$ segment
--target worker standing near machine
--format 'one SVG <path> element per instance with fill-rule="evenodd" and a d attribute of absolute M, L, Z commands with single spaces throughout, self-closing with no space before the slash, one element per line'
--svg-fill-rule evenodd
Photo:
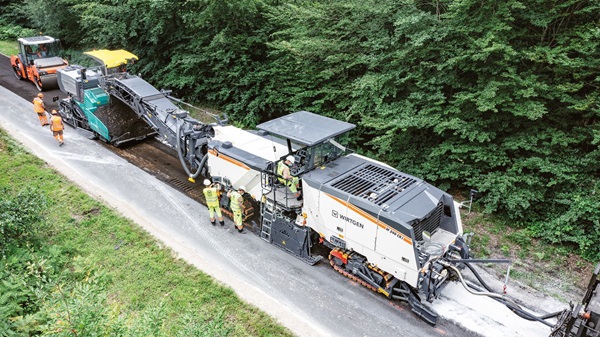
<path fill-rule="evenodd" d="M 286 159 L 279 162 L 277 168 L 277 173 L 280 177 L 278 179 L 281 183 L 285 184 L 299 201 L 302 200 L 301 194 L 298 190 L 299 186 L 299 181 L 298 177 L 295 177 L 290 174 L 290 167 L 294 164 L 295 160 L 294 156 L 288 155 Z"/>
<path fill-rule="evenodd" d="M 243 206 L 243 195 L 246 189 L 245 186 L 239 186 L 237 191 L 233 190 L 229 191 L 227 195 L 230 200 L 230 210 L 232 210 L 234 223 L 239 233 L 243 232 L 242 214 Z"/>
<path fill-rule="evenodd" d="M 59 142 L 59 146 L 63 146 L 64 144 L 64 140 L 63 135 L 64 125 L 61 117 L 56 110 L 53 109 L 51 113 L 52 113 L 52 116 L 50 122 L 50 128 L 53 133 L 54 138 L 58 140 Z"/>
<path fill-rule="evenodd" d="M 203 191 L 209 211 L 210 221 L 213 226 L 216 225 L 215 218 L 215 212 L 219 220 L 220 225 L 223 226 L 224 222 L 221 210 L 219 204 L 218 192 L 218 188 L 212 184 L 209 179 L 205 179 L 204 182 L 205 187 Z"/>
<path fill-rule="evenodd" d="M 46 109 L 45 105 L 43 101 L 44 96 L 42 93 L 38 93 L 37 98 L 36 96 L 33 100 L 34 112 L 37 114 L 39 119 L 42 126 L 45 126 L 49 124 L 46 115 Z"/>

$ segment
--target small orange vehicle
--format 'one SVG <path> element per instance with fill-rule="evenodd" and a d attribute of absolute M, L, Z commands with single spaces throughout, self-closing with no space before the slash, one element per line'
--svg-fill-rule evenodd
<path fill-rule="evenodd" d="M 62 48 L 59 40 L 49 36 L 34 36 L 36 37 L 18 38 L 19 46 L 19 54 L 11 56 L 11 64 L 17 79 L 22 80 L 26 79 L 32 81 L 36 86 L 39 91 L 56 88 L 57 86 L 57 70 L 68 66 L 68 62 L 62 58 Z"/>

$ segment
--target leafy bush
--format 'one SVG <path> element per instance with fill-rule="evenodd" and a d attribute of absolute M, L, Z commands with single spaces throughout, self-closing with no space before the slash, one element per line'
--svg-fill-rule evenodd
<path fill-rule="evenodd" d="M 16 41 L 18 38 L 36 36 L 37 32 L 33 29 L 25 28 L 15 25 L 6 23 L 0 20 L 0 39 L 3 40 Z"/>
<path fill-rule="evenodd" d="M 10 256 L 0 259 L 0 313 L 0 336 L 23 335 L 33 335 L 41 332 L 40 323 L 44 318 L 40 315 L 40 311 L 44 304 L 44 300 L 51 291 L 57 281 L 64 279 L 63 267 L 66 261 L 63 251 L 55 245 L 40 250 L 30 247 L 13 249 Z"/>
<path fill-rule="evenodd" d="M 36 232 L 44 226 L 44 218 L 43 213 L 47 206 L 47 200 L 45 194 L 38 190 L 31 188 L 25 189 L 15 194 L 10 191 L 5 187 L 0 190 L 0 252 L 3 256 L 8 248 L 12 246 L 18 247 L 30 245 L 35 238 Z"/>

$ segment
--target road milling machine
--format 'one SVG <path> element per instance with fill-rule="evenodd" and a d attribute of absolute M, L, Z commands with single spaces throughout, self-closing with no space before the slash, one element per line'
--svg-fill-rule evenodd
<path fill-rule="evenodd" d="M 201 121 L 192 117 L 185 108 L 195 108 L 171 96 L 169 91 L 158 90 L 141 78 L 123 70 L 91 69 L 75 68 L 62 70 L 58 78 L 76 82 L 75 89 L 66 90 L 71 96 L 84 97 L 86 91 L 94 92 L 96 98 L 105 94 L 129 107 L 137 119 L 147 123 L 159 140 L 174 149 L 190 181 L 194 182 L 199 177 L 210 179 L 221 187 L 220 205 L 225 212 L 230 212 L 226 191 L 245 186 L 244 224 L 264 240 L 309 264 L 318 263 L 325 255 L 334 269 L 360 284 L 390 299 L 408 303 L 415 314 L 434 326 L 438 317 L 428 306 L 450 281 L 460 281 L 470 292 L 489 296 L 505 304 L 522 317 L 554 326 L 544 320 L 561 314 L 556 313 L 540 317 L 533 316 L 487 286 L 472 267 L 473 263 L 506 261 L 476 260 L 471 257 L 469 246 L 471 236 L 463 233 L 458 203 L 448 194 L 426 182 L 383 163 L 352 152 L 347 146 L 348 135 L 356 125 L 306 111 L 295 112 L 258 125 L 255 130 L 244 130 L 228 124 L 227 115 L 219 116 L 203 111 L 208 120 Z M 298 180 L 300 196 L 292 191 L 280 168 L 286 161 L 292 176 Z M 482 285 L 468 284 L 461 275 L 465 266 L 473 272 Z M 79 114 L 80 123 L 92 128 L 91 113 Z M 74 106 L 66 103 L 61 106 L 61 115 L 69 117 Z M 107 69 L 107 58 L 95 55 Z"/>
<path fill-rule="evenodd" d="M 209 139 L 206 165 L 209 175 L 225 181 L 235 187 L 243 185 L 260 207 L 260 223 L 256 228 L 262 238 L 310 264 L 316 263 L 321 258 L 312 254 L 313 245 L 322 244 L 330 249 L 329 262 L 336 270 L 367 287 L 392 299 L 408 302 L 416 314 L 431 324 L 436 324 L 436 314 L 423 305 L 422 300 L 431 301 L 438 296 L 441 290 L 462 265 L 459 261 L 469 258 L 469 247 L 463 233 L 458 206 L 449 195 L 420 179 L 403 173 L 387 165 L 349 151 L 344 144 L 348 134 L 355 125 L 304 111 L 300 111 L 258 125 L 256 133 L 229 126 L 214 126 L 214 136 Z M 291 174 L 299 178 L 302 195 L 300 202 L 282 181 L 276 167 L 289 156 L 293 156 Z"/>
<path fill-rule="evenodd" d="M 12 68 L 17 79 L 22 80 L 28 80 L 33 82 L 38 90 L 42 91 L 56 88 L 57 82 L 57 70 L 61 69 L 68 66 L 68 62 L 62 58 L 62 48 L 59 40 L 49 36 L 33 36 L 35 37 L 18 38 L 19 47 L 19 51 L 17 55 L 12 55 L 10 59 Z"/>

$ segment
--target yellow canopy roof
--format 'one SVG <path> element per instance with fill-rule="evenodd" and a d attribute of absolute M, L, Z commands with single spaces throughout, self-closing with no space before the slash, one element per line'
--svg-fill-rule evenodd
<path fill-rule="evenodd" d="M 128 63 L 129 60 L 133 59 L 137 61 L 139 57 L 125 50 L 111 50 L 104 49 L 98 50 L 90 51 L 83 53 L 95 59 L 103 64 L 108 68 L 114 68 Z"/>

